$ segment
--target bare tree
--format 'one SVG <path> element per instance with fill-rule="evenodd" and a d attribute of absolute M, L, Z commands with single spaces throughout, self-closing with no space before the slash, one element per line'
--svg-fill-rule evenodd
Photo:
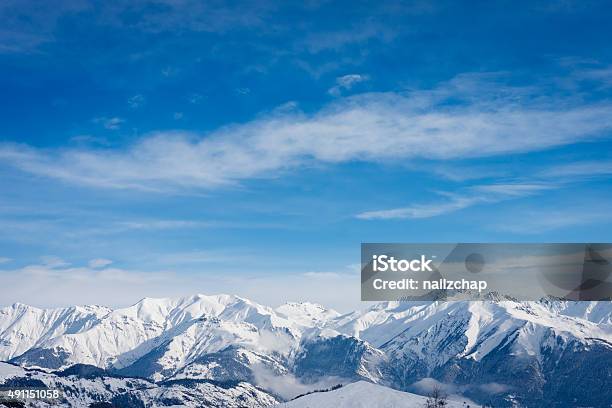
<path fill-rule="evenodd" d="M 434 387 L 429 395 L 428 399 L 426 401 L 425 408 L 445 408 L 448 404 L 447 397 L 438 386 L 434 386 Z"/>

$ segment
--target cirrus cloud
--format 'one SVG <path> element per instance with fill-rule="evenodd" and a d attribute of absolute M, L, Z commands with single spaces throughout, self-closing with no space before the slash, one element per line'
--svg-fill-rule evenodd
<path fill-rule="evenodd" d="M 152 132 L 126 148 L 85 148 L 43 149 L 25 145 L 5 144 L 0 146 L 0 161 L 26 172 L 90 186 L 160 191 L 207 189 L 239 183 L 246 180 L 273 176 L 313 164 L 339 164 L 353 161 L 399 163 L 421 159 L 440 161 L 531 152 L 608 136 L 612 123 L 612 104 L 608 102 L 586 104 L 576 101 L 542 96 L 537 87 L 514 88 L 501 85 L 485 76 L 464 75 L 430 90 L 408 92 L 370 93 L 339 99 L 311 115 L 297 111 L 276 111 L 249 122 L 223 127 L 205 135 L 180 131 Z"/>

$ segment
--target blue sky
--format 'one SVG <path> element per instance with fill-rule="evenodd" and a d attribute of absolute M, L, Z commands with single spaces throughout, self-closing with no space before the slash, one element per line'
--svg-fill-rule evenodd
<path fill-rule="evenodd" d="M 360 242 L 609 242 L 612 163 L 612 50 L 609 46 L 611 7 L 603 1 L 497 2 L 240 2 L 153 1 L 109 2 L 62 1 L 56 4 L 9 0 L 0 4 L 0 124 L 0 268 L 2 305 L 18 301 L 44 306 L 77 303 L 128 304 L 143 296 L 170 296 L 193 293 L 232 292 L 272 304 L 288 300 L 314 300 L 343 309 L 359 305 L 357 267 Z"/>

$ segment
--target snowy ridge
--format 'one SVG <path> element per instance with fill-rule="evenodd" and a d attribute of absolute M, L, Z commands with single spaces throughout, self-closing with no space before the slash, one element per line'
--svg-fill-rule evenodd
<path fill-rule="evenodd" d="M 425 359 L 430 359 L 434 366 L 443 363 L 453 356 L 464 356 L 479 360 L 497 347 L 511 333 L 518 331 L 517 351 L 532 355 L 544 336 L 549 330 L 561 336 L 571 337 L 583 341 L 595 338 L 612 343 L 612 329 L 598 322 L 609 321 L 611 308 L 609 302 L 591 302 L 587 305 L 581 305 L 582 302 L 564 302 L 564 304 L 544 302 L 523 302 L 502 301 L 492 302 L 387 302 L 374 306 L 359 316 L 341 317 L 337 319 L 338 331 L 362 339 L 379 348 L 388 349 L 400 345 L 403 349 L 413 339 L 419 339 L 417 347 L 411 349 Z M 433 353 L 427 346 L 428 342 L 434 347 L 452 336 L 457 331 L 464 334 L 455 340 L 462 343 L 461 351 L 450 349 L 448 355 Z M 595 318 L 594 322 L 583 317 Z"/>
<path fill-rule="evenodd" d="M 312 393 L 288 402 L 277 405 L 278 408 L 394 408 L 413 408 L 424 407 L 428 397 L 400 391 L 363 381 L 359 381 L 342 387 L 332 391 Z M 445 406 L 448 408 L 465 408 L 466 406 L 463 401 L 449 400 Z"/>
<path fill-rule="evenodd" d="M 322 327 L 330 320 L 341 315 L 334 310 L 326 308 L 320 305 L 306 302 L 289 302 L 276 308 L 275 311 L 279 314 L 305 327 Z"/>
<path fill-rule="evenodd" d="M 275 309 L 232 295 L 197 295 L 177 299 L 144 299 L 129 307 L 115 310 L 97 306 L 76 307 L 57 309 L 39 309 L 19 304 L 0 309 L 0 355 L 2 359 L 27 367 L 57 372 L 76 364 L 87 364 L 124 377 L 144 377 L 157 387 L 170 381 L 207 383 L 196 387 L 210 387 L 211 382 L 243 383 L 269 390 L 274 387 L 274 378 L 289 378 L 301 388 L 331 381 L 346 383 L 362 380 L 409 391 L 424 378 L 456 385 L 471 399 L 491 401 L 502 407 L 507 403 L 533 405 L 541 398 L 558 401 L 586 399 L 594 407 L 611 395 L 588 393 L 589 388 L 606 388 L 600 382 L 612 373 L 612 347 L 611 302 L 564 302 L 548 299 L 537 302 L 520 302 L 504 299 L 475 302 L 382 302 L 363 311 L 341 314 L 312 303 L 288 303 Z"/>
<path fill-rule="evenodd" d="M 37 387 L 43 386 L 60 390 L 64 393 L 61 400 L 48 403 L 41 401 L 36 401 L 27 406 L 40 407 L 87 407 L 94 403 L 106 402 L 116 406 L 131 407 L 172 406 L 194 408 L 202 407 L 235 408 L 247 407 L 262 408 L 274 405 L 278 402 L 276 398 L 248 383 L 243 382 L 227 385 L 203 382 L 156 384 L 140 379 L 103 376 L 91 376 L 85 377 L 57 375 L 33 370 L 26 370 L 0 361 L 0 384 L 17 387 L 27 385 Z"/>
<path fill-rule="evenodd" d="M 178 370 L 204 355 L 217 352 L 229 346 L 240 347 L 257 353 L 289 356 L 305 334 L 309 338 L 329 338 L 342 334 L 362 340 L 380 349 L 406 348 L 411 339 L 421 339 L 418 347 L 411 350 L 424 358 L 429 352 L 427 342 L 435 345 L 448 336 L 450 331 L 461 331 L 461 350 L 449 349 L 448 355 L 437 354 L 431 364 L 438 365 L 457 355 L 479 360 L 500 345 L 510 332 L 518 331 L 517 352 L 536 356 L 538 346 L 548 331 L 585 341 L 594 338 L 612 343 L 611 308 L 608 302 L 427 302 L 383 302 L 364 311 L 342 315 L 316 304 L 304 303 L 289 303 L 273 309 L 236 296 L 226 295 L 196 296 L 176 299 L 158 299 L 146 298 L 128 308 L 113 310 L 98 306 L 90 306 L 55 309 L 41 309 L 19 304 L 0 309 L 0 359 L 7 361 L 22 355 L 20 363 L 26 366 L 38 366 L 27 358 L 27 351 L 35 349 L 53 350 L 62 363 L 41 367 L 58 369 L 77 363 L 89 364 L 105 368 L 124 368 L 161 346 L 165 347 L 164 355 L 158 361 L 162 366 Z"/>
<path fill-rule="evenodd" d="M 45 342 L 62 335 L 86 331 L 95 325 L 105 316 L 111 313 L 111 309 L 100 306 L 76 306 L 67 308 L 49 309 L 42 309 L 17 303 L 11 306 L 0 309 L 0 360 L 8 360 L 23 353 L 32 348 L 41 347 Z"/>
<path fill-rule="evenodd" d="M 176 299 L 144 299 L 130 307 L 113 311 L 106 310 L 100 311 L 78 327 L 66 324 L 60 325 L 45 316 L 68 315 L 64 320 L 70 321 L 81 321 L 78 309 L 55 309 L 43 310 L 31 308 L 23 315 L 38 315 L 32 311 L 38 311 L 44 318 L 13 318 L 17 314 L 2 314 L 0 324 L 3 329 L 0 350 L 3 359 L 7 360 L 32 349 L 54 350 L 56 356 L 68 355 L 59 362 L 45 368 L 57 369 L 76 363 L 84 363 L 106 368 L 123 368 L 162 344 L 171 342 L 170 359 L 179 358 L 178 364 L 184 363 L 204 352 L 216 351 L 224 346 L 238 342 L 257 348 L 266 348 L 268 337 L 280 342 L 291 342 L 299 334 L 298 325 L 277 314 L 271 309 L 239 297 L 226 295 L 210 296 L 197 295 L 192 297 Z M 26 343 L 21 340 L 22 332 L 29 332 L 31 340 Z M 15 321 L 20 324 L 20 331 L 15 331 Z M 288 348 L 289 344 L 279 345 Z M 36 364 L 24 363 L 31 366 Z"/>

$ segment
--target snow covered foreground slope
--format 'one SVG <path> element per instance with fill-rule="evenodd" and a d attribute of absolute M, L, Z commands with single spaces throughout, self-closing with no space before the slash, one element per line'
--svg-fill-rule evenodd
<path fill-rule="evenodd" d="M 468 302 L 388 302 L 377 304 L 366 310 L 342 315 L 310 303 L 292 303 L 273 309 L 236 296 L 223 295 L 213 296 L 198 295 L 179 299 L 145 299 L 128 308 L 113 310 L 97 306 L 42 310 L 21 304 L 0 309 L 0 359 L 28 367 L 61 370 L 78 363 L 100 367 L 115 375 L 146 378 L 157 383 L 193 380 L 251 384 L 279 395 L 272 378 L 290 378 L 302 391 L 309 385 L 365 380 L 403 390 L 412 390 L 420 380 L 429 379 L 452 385 L 474 400 L 493 403 L 497 406 L 532 406 L 542 401 L 549 401 L 551 406 L 583 405 L 609 407 L 610 392 L 592 393 L 592 389 L 607 389 L 606 382 L 612 375 L 612 308 L 610 302 L 520 302 L 508 301 Z"/>
<path fill-rule="evenodd" d="M 332 391 L 312 393 L 288 402 L 279 404 L 277 408 L 420 408 L 426 406 L 427 397 L 405 392 L 395 390 L 385 387 L 363 381 L 359 381 Z M 447 401 L 446 408 L 465 408 L 466 406 L 463 401 Z"/>
<path fill-rule="evenodd" d="M 154 384 L 143 379 L 125 378 L 90 374 L 82 376 L 65 373 L 54 374 L 33 370 L 28 370 L 5 363 L 0 363 L 0 384 L 6 387 L 45 387 L 62 390 L 61 400 L 49 401 L 31 401 L 29 406 L 38 407 L 89 407 L 93 406 L 129 408 L 160 407 L 192 407 L 239 408 L 243 407 L 262 408 L 277 404 L 277 400 L 272 396 L 248 383 L 240 382 L 232 384 L 216 384 L 208 382 L 175 382 L 160 384 Z"/>

